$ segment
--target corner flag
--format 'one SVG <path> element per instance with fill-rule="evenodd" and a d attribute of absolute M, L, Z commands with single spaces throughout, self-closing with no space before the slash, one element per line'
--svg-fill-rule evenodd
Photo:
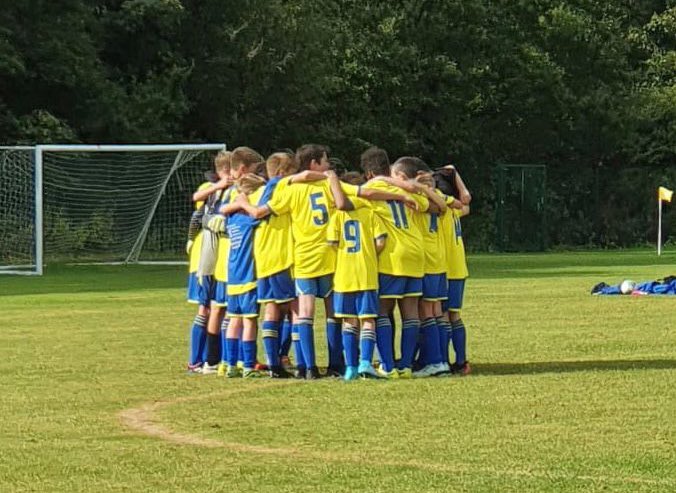
<path fill-rule="evenodd" d="M 657 249 L 657 253 L 659 257 L 661 255 L 662 233 L 662 203 L 665 202 L 670 203 L 673 195 L 673 191 L 668 189 L 665 187 L 660 186 L 658 189 L 658 228 Z"/>

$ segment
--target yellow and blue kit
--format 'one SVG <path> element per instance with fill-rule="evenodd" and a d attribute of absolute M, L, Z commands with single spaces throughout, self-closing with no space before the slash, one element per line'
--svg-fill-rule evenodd
<path fill-rule="evenodd" d="M 327 242 L 338 246 L 334 279 L 334 310 L 337 318 L 376 318 L 378 314 L 378 257 L 375 246 L 374 240 L 387 237 L 387 231 L 381 219 L 373 212 L 368 201 L 356 198 L 351 198 L 355 209 L 350 211 L 337 211 L 330 221 L 327 233 Z"/>
<path fill-rule="evenodd" d="M 293 238 L 291 228 L 291 217 L 287 214 L 281 215 L 271 215 L 262 220 L 256 229 L 254 241 L 254 252 L 257 280 L 257 294 L 259 303 L 275 302 L 280 304 L 288 302 L 295 298 L 295 288 L 291 273 L 291 268 L 293 264 Z M 266 205 L 271 199 L 274 193 L 280 193 L 289 183 L 289 178 L 273 177 L 268 182 L 265 187 L 256 191 L 249 199 L 259 207 Z"/>
<path fill-rule="evenodd" d="M 228 297 L 228 317 L 234 317 L 253 318 L 258 317 L 258 308 L 256 292 L 256 278 L 254 260 L 254 230 L 259 222 L 243 212 L 236 212 L 228 217 L 226 230 L 229 238 L 228 273 L 227 293 Z"/>
<path fill-rule="evenodd" d="M 425 214 L 429 207 L 428 198 L 418 194 L 410 194 L 397 187 L 376 179 L 369 182 L 364 186 L 368 188 L 406 195 L 415 200 L 418 205 L 418 211 L 414 211 L 406 207 L 403 202 L 393 201 L 371 201 L 371 207 L 383 222 L 387 231 L 388 237 L 386 245 L 379 258 L 379 296 L 386 298 L 400 298 L 408 296 L 420 296 L 422 292 L 422 279 L 425 272 L 425 254 L 421 239 L 425 225 Z"/>
<path fill-rule="evenodd" d="M 447 210 L 445 214 L 433 213 L 429 213 L 425 215 L 425 226 L 423 230 L 423 237 L 425 256 L 425 272 L 423 280 L 423 299 L 427 301 L 441 301 L 447 299 L 448 295 L 448 287 L 447 274 L 448 266 L 446 248 L 447 250 L 447 240 L 444 236 L 445 230 L 443 223 L 450 214 Z M 437 190 L 436 193 L 443 197 L 445 197 L 442 193 Z M 449 197 L 452 203 L 453 198 Z"/>
<path fill-rule="evenodd" d="M 454 311 L 458 311 L 462 308 L 465 280 L 468 276 L 464 245 L 462 236 L 461 215 L 461 211 L 457 209 L 451 209 L 447 215 L 448 217 L 445 224 L 446 234 L 445 232 L 447 259 L 448 299 L 444 306 L 445 310 Z"/>

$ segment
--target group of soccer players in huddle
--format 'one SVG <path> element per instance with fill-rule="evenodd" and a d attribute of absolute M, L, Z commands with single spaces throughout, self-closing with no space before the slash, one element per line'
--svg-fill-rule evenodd
<path fill-rule="evenodd" d="M 331 168 L 327 147 L 308 143 L 292 153 L 276 152 L 266 159 L 248 146 L 220 152 L 215 159 L 215 178 L 199 187 L 192 197 L 196 207 L 191 220 L 187 250 L 190 258 L 188 300 L 199 305 L 190 336 L 189 372 L 249 378 L 255 377 L 319 379 L 315 348 L 315 299 L 324 299 L 329 362 L 325 374 L 350 380 L 361 378 L 394 379 L 469 374 L 470 368 L 466 356 L 466 331 L 460 316 L 467 269 L 459 219 L 469 213 L 470 194 L 457 171 L 450 165 L 432 171 L 421 158 L 401 157 L 391 165 L 386 151 L 373 146 L 361 155 L 361 173 L 349 172 L 339 178 Z M 400 356 L 395 361 L 394 333 L 395 323 L 394 310 L 397 303 L 401 317 Z M 257 336 L 262 315 L 260 330 L 267 365 L 257 364 Z M 291 375 L 288 354 L 293 345 L 295 373 Z"/>

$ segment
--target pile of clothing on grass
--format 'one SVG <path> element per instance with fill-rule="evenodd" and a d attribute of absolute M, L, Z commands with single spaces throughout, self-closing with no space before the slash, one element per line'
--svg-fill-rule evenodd
<path fill-rule="evenodd" d="M 648 281 L 639 283 L 629 280 L 625 280 L 616 285 L 609 285 L 604 282 L 599 283 L 592 288 L 591 295 L 633 295 L 637 296 L 646 295 L 676 295 L 676 276 L 672 275 L 664 278 L 653 281 Z"/>

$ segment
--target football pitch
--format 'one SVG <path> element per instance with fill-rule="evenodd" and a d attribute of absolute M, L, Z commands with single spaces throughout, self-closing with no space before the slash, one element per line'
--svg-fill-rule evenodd
<path fill-rule="evenodd" d="M 248 381 L 186 374 L 187 338 L 195 308 L 184 302 L 185 267 L 166 266 L 49 266 L 43 278 L 0 277 L 0 491 L 74 492 L 79 491 L 382 492 L 465 491 L 471 492 L 676 491 L 676 299 L 672 297 L 591 297 L 590 288 L 599 281 L 650 280 L 676 273 L 676 253 L 672 249 L 659 258 L 651 251 L 556 253 L 537 255 L 472 255 L 463 317 L 468 329 L 468 354 L 474 370 L 472 376 L 402 381 Z M 317 331 L 319 362 L 326 361 L 323 331 Z"/>

